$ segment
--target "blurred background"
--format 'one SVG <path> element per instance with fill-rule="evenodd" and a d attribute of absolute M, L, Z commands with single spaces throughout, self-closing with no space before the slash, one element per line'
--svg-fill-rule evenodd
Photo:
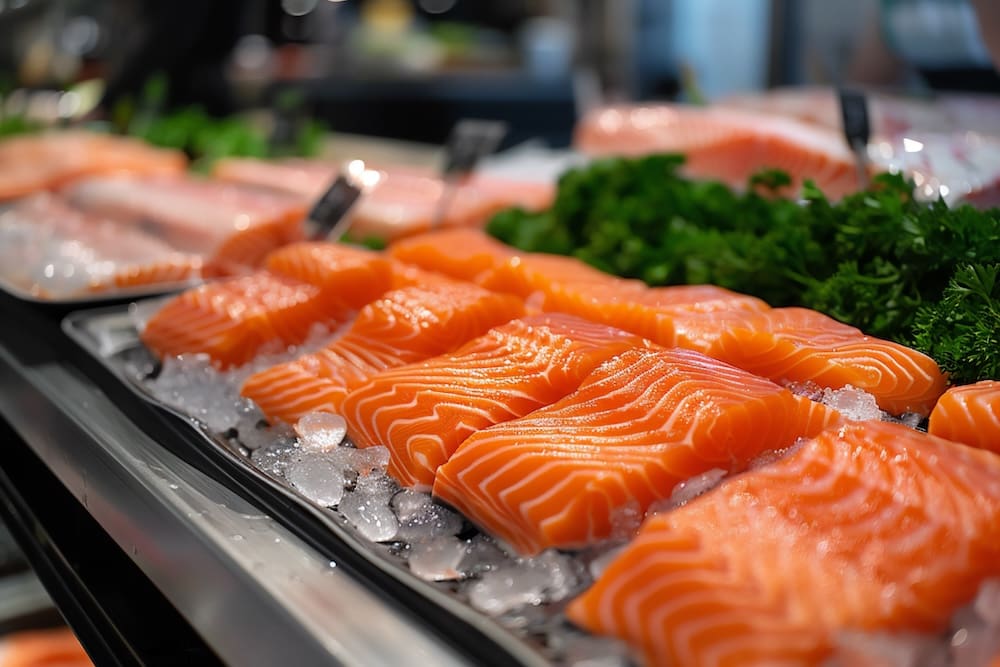
<path fill-rule="evenodd" d="M 872 0 L 589 0 L 179 0 L 0 0 L 0 92 L 6 92 L 7 108 L 30 104 L 23 90 L 70 89 L 72 95 L 30 96 L 33 114 L 70 116 L 100 101 L 109 116 L 122 99 L 171 106 L 197 104 L 215 115 L 250 109 L 291 109 L 317 117 L 335 131 L 439 143 L 459 117 L 489 117 L 510 121 L 508 144 L 539 137 L 556 146 L 566 145 L 576 113 L 600 101 L 646 99 L 711 100 L 733 94 L 778 86 L 833 83 L 843 79 L 863 27 L 878 4 Z M 149 93 L 149 81 L 157 75 L 160 87 Z"/>

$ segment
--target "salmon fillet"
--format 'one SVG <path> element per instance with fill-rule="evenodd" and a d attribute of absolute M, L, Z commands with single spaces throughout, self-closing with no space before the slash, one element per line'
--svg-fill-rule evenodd
<path fill-rule="evenodd" d="M 648 338 L 664 346 L 678 346 L 694 349 L 702 349 L 682 323 L 696 319 L 713 325 L 712 332 L 718 332 L 729 318 L 741 321 L 751 314 L 768 310 L 769 306 L 762 300 L 710 285 L 678 286 L 636 289 L 627 284 L 580 284 L 564 283 L 549 288 L 543 301 L 543 310 L 564 312 L 618 327 Z"/>
<path fill-rule="evenodd" d="M 973 598 L 981 581 L 1000 572 L 1000 459 L 990 452 L 964 447 L 897 424 L 865 421 L 828 429 L 779 461 L 738 476 L 680 508 L 648 518 L 636 539 L 609 565 L 592 588 L 568 606 L 569 619 L 593 632 L 621 637 L 639 651 L 648 665 L 819 665 L 832 649 L 834 634 L 845 629 L 872 632 L 932 632 L 944 630 L 953 611 Z"/>
<path fill-rule="evenodd" d="M 323 292 L 320 288 L 262 271 L 250 275 L 209 283 L 187 291 L 173 298 L 150 319 L 141 335 L 143 342 L 160 357 L 197 353 L 209 355 L 215 365 L 223 369 L 244 364 L 262 351 L 274 351 L 304 342 L 317 327 L 333 329 L 345 322 L 354 312 L 339 299 Z"/>
<path fill-rule="evenodd" d="M 854 157 L 838 131 L 789 118 L 775 117 L 764 113 L 726 108 L 662 104 L 658 105 L 622 106 L 598 109 L 582 118 L 576 129 L 574 143 L 583 152 L 593 155 L 614 155 L 635 156 L 656 153 L 682 153 L 686 158 L 684 169 L 690 176 L 720 180 L 735 188 L 743 188 L 754 173 L 766 168 L 782 169 L 792 177 L 792 186 L 782 194 L 793 196 L 799 192 L 805 179 L 811 179 L 829 198 L 836 199 L 858 190 L 860 186 Z"/>
<path fill-rule="evenodd" d="M 40 193 L 23 199 L 0 212 L 0 275 L 5 281 L 34 295 L 47 298 L 66 298 L 121 288 L 155 286 L 166 288 L 200 277 L 201 261 L 200 256 L 179 252 L 138 227 L 75 210 L 59 197 L 49 193 Z"/>
<path fill-rule="evenodd" d="M 602 364 L 571 394 L 526 416 L 473 433 L 438 470 L 433 489 L 436 497 L 460 510 L 465 516 L 523 554 L 536 554 L 547 548 L 581 548 L 612 537 L 632 516 L 634 526 L 654 501 L 669 498 L 676 484 L 714 468 L 737 472 L 764 451 L 788 447 L 801 437 L 811 436 L 840 419 L 836 412 L 789 392 L 770 381 L 692 351 L 631 349 Z"/>
<path fill-rule="evenodd" d="M 986 381 L 950 388 L 941 396 L 930 415 L 928 429 L 929 433 L 949 440 L 1000 453 L 1000 381 Z"/>
<path fill-rule="evenodd" d="M 650 346 L 649 341 L 623 331 L 563 314 L 529 316 L 495 328 L 451 353 L 379 373 L 346 396 L 341 407 L 350 436 L 359 448 L 385 444 L 390 450 L 389 472 L 403 485 L 430 489 L 436 471 L 469 435 L 489 426 L 518 417 L 555 401 L 574 390 L 591 370 L 608 358 L 632 348 Z"/>
<path fill-rule="evenodd" d="M 927 415 L 945 389 L 946 377 L 930 357 L 899 344 L 864 335 L 861 331 L 812 310 L 801 308 L 776 308 L 761 313 L 751 314 L 729 312 L 675 318 L 679 345 L 693 348 L 738 367 L 781 383 L 810 381 L 822 386 L 836 389 L 849 385 L 872 394 L 882 409 L 894 414 L 913 413 Z"/>
<path fill-rule="evenodd" d="M 356 310 L 373 301 L 393 287 L 393 269 L 392 262 L 380 254 L 363 248 L 338 243 L 322 242 L 300 242 L 283 247 L 268 254 L 263 263 L 265 270 L 302 282 L 313 285 Z"/>
<path fill-rule="evenodd" d="M 390 256 L 402 262 L 430 271 L 440 273 L 459 280 L 474 281 L 478 276 L 516 256 L 518 251 L 494 239 L 481 230 L 456 228 L 438 230 L 415 235 L 392 243 L 387 251 Z"/>
<path fill-rule="evenodd" d="M 337 411 L 348 392 L 379 372 L 448 352 L 495 326 L 523 315 L 523 305 L 517 297 L 492 293 L 470 284 L 452 282 L 395 290 L 365 306 L 344 335 L 320 351 L 257 373 L 248 379 L 242 389 L 243 395 L 253 400 L 268 417 L 293 422 L 309 411 Z"/>
<path fill-rule="evenodd" d="M 205 258 L 204 272 L 208 277 L 239 274 L 259 265 L 271 250 L 304 238 L 302 221 L 306 206 L 288 196 L 192 178 L 146 178 L 102 177 L 80 180 L 63 191 L 72 204 L 86 211 L 139 225 L 180 251 L 199 254 Z"/>
<path fill-rule="evenodd" d="M 437 221 L 441 198 L 447 186 L 433 170 L 396 165 L 368 167 L 378 175 L 379 180 L 367 190 L 351 211 L 351 236 L 357 238 L 396 239 L 429 230 Z M 511 181 L 486 175 L 474 175 L 461 182 L 451 195 L 451 200 L 440 223 L 447 227 L 479 226 L 494 213 L 510 206 L 518 206 L 532 210 L 542 210 L 554 201 L 555 187 L 548 183 Z M 249 159 L 221 160 L 212 173 L 216 178 L 256 186 L 285 190 L 310 203 L 320 197 L 340 172 L 340 166 L 331 163 L 298 159 L 269 162 Z"/>
<path fill-rule="evenodd" d="M 69 628 L 53 628 L 14 632 L 0 640 L 0 667 L 92 667 L 93 664 L 77 638 Z"/>
<path fill-rule="evenodd" d="M 16 136 L 0 140 L 0 201 L 21 197 L 44 190 L 55 190 L 75 179 L 98 174 L 125 173 L 139 175 L 178 175 L 185 170 L 187 161 L 183 153 L 175 150 L 157 148 L 137 139 L 80 131 L 54 131 L 38 134 Z"/>

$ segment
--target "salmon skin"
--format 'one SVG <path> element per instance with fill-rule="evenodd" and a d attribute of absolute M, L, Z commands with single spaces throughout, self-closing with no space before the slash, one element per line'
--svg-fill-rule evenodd
<path fill-rule="evenodd" d="M 674 323 L 679 345 L 691 347 L 738 367 L 781 383 L 811 381 L 822 387 L 839 388 L 849 385 L 872 394 L 881 409 L 897 415 L 905 413 L 928 414 L 946 387 L 947 379 L 932 358 L 899 344 L 864 335 L 860 330 L 841 323 L 818 312 L 803 308 L 777 308 L 758 313 L 714 313 L 675 318 Z"/>
<path fill-rule="evenodd" d="M 149 321 L 141 334 L 142 341 L 159 357 L 186 354 L 207 354 L 215 366 L 224 369 L 244 364 L 262 352 L 279 350 L 302 343 L 319 327 L 330 331 L 343 324 L 354 313 L 339 299 L 324 292 L 317 287 L 262 271 L 253 274 L 209 283 L 187 291 L 168 301 Z"/>
<path fill-rule="evenodd" d="M 632 349 L 600 365 L 573 393 L 526 416 L 473 433 L 438 471 L 433 488 L 436 497 L 460 510 L 466 517 L 523 554 L 536 554 L 547 548 L 582 548 L 614 536 L 635 525 L 655 501 L 668 499 L 676 484 L 717 467 L 729 472 L 740 471 L 761 452 L 792 446 L 798 438 L 812 436 L 840 419 L 838 413 L 789 392 L 770 381 L 692 351 Z"/>
<path fill-rule="evenodd" d="M 137 139 L 80 131 L 54 131 L 38 134 L 14 136 L 0 141 L 0 202 L 47 190 L 54 191 L 76 179 L 100 174 L 179 175 L 186 169 L 187 160 L 181 151 L 153 147 Z"/>
<path fill-rule="evenodd" d="M 1000 459 L 992 453 L 961 446 L 900 425 L 884 422 L 858 422 L 828 429 L 778 461 L 723 482 L 719 487 L 679 508 L 647 519 L 636 539 L 614 559 L 591 589 L 568 606 L 569 619 L 595 633 L 619 636 L 637 649 L 648 666 L 819 665 L 830 655 L 836 633 L 847 630 L 894 633 L 944 631 L 953 612 L 974 597 L 981 582 L 1000 573 Z"/>
<path fill-rule="evenodd" d="M 200 277 L 201 260 L 199 256 L 179 252 L 153 236 L 136 227 L 76 210 L 56 195 L 40 193 L 18 201 L 0 213 L 0 276 L 7 282 L 35 296 L 50 299 L 68 298 L 126 288 L 153 286 L 164 288 L 179 286 Z"/>
<path fill-rule="evenodd" d="M 930 415 L 928 426 L 929 433 L 949 440 L 1000 453 L 1000 381 L 985 380 L 977 383 L 949 388 L 938 401 Z"/>
<path fill-rule="evenodd" d="M 589 372 L 606 359 L 632 348 L 652 346 L 646 339 L 613 328 L 561 314 L 529 316 L 495 328 L 451 353 L 380 373 L 347 395 L 341 406 L 350 436 L 359 448 L 385 444 L 390 450 L 389 472 L 404 486 L 430 489 L 439 466 L 444 464 L 465 438 L 486 427 L 524 415 L 572 392 Z"/>
<path fill-rule="evenodd" d="M 292 197 L 228 184 L 215 183 L 190 177 L 163 178 L 99 177 L 79 181 L 62 191 L 73 205 L 86 211 L 136 224 L 149 231 L 180 251 L 199 254 L 205 259 L 204 273 L 210 277 L 240 274 L 260 265 L 266 255 L 274 249 L 303 238 L 305 206 Z"/>
<path fill-rule="evenodd" d="M 369 169 L 378 178 L 351 210 L 351 236 L 360 239 L 372 238 L 392 240 L 427 231 L 438 223 L 447 227 L 480 226 L 495 212 L 513 205 L 533 210 L 545 209 L 554 199 L 555 191 L 553 184 L 515 181 L 483 175 L 473 175 L 460 183 L 441 220 L 437 221 L 442 196 L 447 186 L 432 170 L 411 167 L 381 165 Z M 214 169 L 213 176 L 219 179 L 273 189 L 286 190 L 309 202 L 316 200 L 334 180 L 341 169 L 339 165 L 324 162 L 298 159 L 272 162 L 242 158 L 221 160 Z"/>
<path fill-rule="evenodd" d="M 262 371 L 250 377 L 242 388 L 243 395 L 253 400 L 269 418 L 293 422 L 305 414 L 315 411 L 337 411 L 348 392 L 378 372 L 419 361 L 454 350 L 472 338 L 523 314 L 523 305 L 517 297 L 492 293 L 470 284 L 452 282 L 400 289 L 388 293 L 363 308 L 345 334 L 319 352 Z"/>
<path fill-rule="evenodd" d="M 612 155 L 633 156 L 657 153 L 680 153 L 686 157 L 684 171 L 692 177 L 720 180 L 735 188 L 745 188 L 750 177 L 763 169 L 781 169 L 791 176 L 793 185 L 782 194 L 796 196 L 806 179 L 812 180 L 830 199 L 838 199 L 861 188 L 854 157 L 838 131 L 789 118 L 782 118 L 752 111 L 727 108 L 660 104 L 602 108 L 589 113 L 577 125 L 574 141 L 577 148 L 590 155 Z"/>

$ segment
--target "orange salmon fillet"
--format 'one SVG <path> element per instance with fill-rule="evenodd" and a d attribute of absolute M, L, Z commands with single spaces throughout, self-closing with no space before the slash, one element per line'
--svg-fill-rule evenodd
<path fill-rule="evenodd" d="M 867 632 L 944 631 L 953 612 L 974 597 L 982 580 L 1000 574 L 1000 459 L 992 453 L 961 446 L 897 424 L 867 421 L 828 429 L 779 461 L 723 482 L 719 487 L 679 508 L 647 519 L 637 538 L 614 559 L 591 589 L 571 603 L 567 612 L 571 620 L 592 632 L 620 637 L 635 647 L 649 666 L 819 665 L 832 650 L 835 633 L 847 629 Z"/>
<path fill-rule="evenodd" d="M 391 261 L 373 251 L 340 243 L 320 242 L 301 242 L 292 244 L 270 253 L 263 262 L 264 268 L 273 273 L 316 286 L 332 297 L 338 298 L 354 309 L 358 309 L 371 302 L 393 287 L 393 267 Z"/>
<path fill-rule="evenodd" d="M 402 262 L 427 270 L 443 274 L 459 280 L 473 281 L 483 273 L 518 255 L 518 251 L 494 239 L 481 230 L 456 228 L 438 230 L 415 235 L 391 244 L 387 251 L 390 256 Z"/>
<path fill-rule="evenodd" d="M 344 323 L 354 312 L 340 300 L 325 293 L 317 287 L 261 271 L 250 275 L 206 284 L 187 291 L 173 298 L 150 319 L 141 335 L 143 342 L 159 356 L 201 353 L 209 355 L 218 368 L 227 368 L 245 363 L 261 352 L 303 343 L 317 327 L 332 329 Z"/>
<path fill-rule="evenodd" d="M 0 140 L 0 201 L 21 197 L 44 190 L 54 190 L 77 178 L 93 175 L 119 173 L 154 175 L 178 175 L 186 169 L 187 159 L 181 151 L 153 147 L 138 139 L 80 131 L 58 131 L 32 135 L 22 135 Z"/>
<path fill-rule="evenodd" d="M 0 667 L 91 667 L 93 664 L 77 638 L 69 628 L 56 628 L 53 629 L 22 631 L 14 633 L 0 640 Z"/>
<path fill-rule="evenodd" d="M 730 318 L 741 320 L 750 314 L 768 310 L 769 306 L 762 300 L 710 285 L 678 286 L 636 289 L 627 284 L 583 284 L 563 283 L 549 288 L 543 301 L 543 310 L 565 312 L 621 328 L 648 338 L 664 346 L 679 346 L 691 349 L 701 348 L 685 336 L 686 328 L 677 324 L 693 318 L 717 324 L 712 331 L 720 331 L 722 323 Z"/>
<path fill-rule="evenodd" d="M 268 417 L 292 422 L 312 411 L 336 411 L 349 391 L 376 373 L 451 351 L 474 337 L 523 314 L 523 305 L 517 297 L 492 293 L 472 285 L 454 282 L 395 290 L 364 307 L 345 334 L 320 351 L 257 373 L 248 379 L 242 389 L 243 395 L 253 400 Z"/>
<path fill-rule="evenodd" d="M 526 416 L 479 431 L 470 436 L 438 471 L 433 488 L 436 497 L 460 510 L 468 518 L 524 554 L 536 554 L 547 548 L 581 548 L 614 536 L 624 511 L 631 512 L 636 524 L 653 502 L 668 498 L 678 483 L 715 468 L 738 472 L 762 452 L 791 446 L 800 437 L 812 436 L 840 419 L 837 413 L 766 380 L 693 351 L 633 349 L 607 361 L 586 378 L 575 392 Z"/>
<path fill-rule="evenodd" d="M 812 179 L 829 198 L 836 199 L 860 189 L 853 155 L 837 130 L 818 126 L 790 118 L 783 118 L 748 110 L 663 104 L 655 105 L 610 107 L 596 110 L 585 116 L 577 126 L 574 141 L 579 150 L 592 155 L 619 155 L 634 156 L 655 153 L 682 153 L 686 156 L 685 170 L 690 176 L 720 180 L 736 188 L 745 188 L 750 176 L 765 168 L 783 169 L 792 177 L 793 185 L 784 194 L 793 196 L 799 192 L 805 179 Z"/>
<path fill-rule="evenodd" d="M 949 388 L 941 397 L 930 414 L 928 429 L 929 433 L 949 440 L 1000 453 L 1000 381 L 985 380 L 977 383 Z"/>
<path fill-rule="evenodd" d="M 738 367 L 780 383 L 811 381 L 821 386 L 837 389 L 849 385 L 873 394 L 880 408 L 894 414 L 915 413 L 927 416 L 946 386 L 946 377 L 930 357 L 899 344 L 865 335 L 859 330 L 812 310 L 801 308 L 777 308 L 754 314 L 729 311 L 675 318 L 679 345 L 693 348 Z"/>
<path fill-rule="evenodd" d="M 385 444 L 390 450 L 389 473 L 404 485 L 430 489 L 436 471 L 468 436 L 486 427 L 524 415 L 572 392 L 589 372 L 605 360 L 628 349 L 653 345 L 639 336 L 563 314 L 528 316 L 495 328 L 451 353 L 377 374 L 346 397 L 341 405 L 350 436 L 359 448 Z"/>

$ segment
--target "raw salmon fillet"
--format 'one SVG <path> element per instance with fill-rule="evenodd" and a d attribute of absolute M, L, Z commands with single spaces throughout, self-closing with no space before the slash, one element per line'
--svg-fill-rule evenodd
<path fill-rule="evenodd" d="M 77 638 L 69 628 L 54 628 L 50 629 L 29 630 L 11 633 L 0 640 L 0 667 L 92 667 L 93 664 Z"/>
<path fill-rule="evenodd" d="M 183 153 L 175 150 L 156 148 L 136 139 L 81 131 L 60 131 L 31 135 L 22 135 L 0 140 L 0 201 L 21 197 L 44 190 L 54 190 L 77 178 L 90 175 L 114 173 L 176 175 L 185 171 L 187 161 Z"/>
<path fill-rule="evenodd" d="M 39 193 L 16 202 L 0 213 L 0 277 L 16 287 L 42 298 L 67 298 L 116 289 L 149 286 L 171 287 L 200 277 L 201 260 L 199 256 L 179 252 L 136 227 L 76 210 L 52 193 Z"/>
<path fill-rule="evenodd" d="M 351 211 L 352 223 L 350 234 L 355 238 L 395 239 L 432 229 L 437 220 L 441 198 L 446 186 L 440 177 L 428 169 L 396 165 L 371 167 L 370 171 L 377 175 L 378 180 L 362 197 Z M 493 213 L 510 206 L 518 206 L 532 210 L 542 210 L 553 202 L 555 190 L 551 184 L 515 181 L 484 175 L 474 175 L 461 182 L 454 192 L 440 224 L 444 226 L 477 226 L 485 222 Z M 322 195 L 339 173 L 340 165 L 300 159 L 272 162 L 248 159 L 231 159 L 220 162 L 212 174 L 217 178 L 256 186 L 286 190 L 310 202 Z"/>
<path fill-rule="evenodd" d="M 217 160 L 213 165 L 211 174 L 213 179 L 268 189 L 280 190 L 295 195 L 308 202 L 316 200 L 331 185 L 339 170 L 339 165 L 331 162 L 310 159 L 292 158 L 277 160 L 266 160 L 234 157 Z"/>
<path fill-rule="evenodd" d="M 724 482 L 719 487 L 677 509 L 648 518 L 636 539 L 610 564 L 591 589 L 568 606 L 569 618 L 592 632 L 620 637 L 637 649 L 649 666 L 819 665 L 831 651 L 835 634 L 841 631 L 890 632 L 932 632 L 944 630 L 952 613 L 975 596 L 981 581 L 1000 572 L 1000 459 L 993 453 L 961 446 L 900 425 L 884 422 L 858 422 L 828 429 L 784 458 Z"/>
<path fill-rule="evenodd" d="M 720 180 L 736 188 L 743 188 L 754 173 L 766 168 L 782 169 L 792 177 L 793 185 L 785 194 L 793 196 L 798 193 L 805 179 L 811 179 L 829 198 L 836 199 L 858 190 L 860 185 L 853 156 L 839 131 L 788 118 L 738 109 L 663 104 L 659 105 L 622 106 L 599 109 L 585 116 L 577 126 L 574 141 L 579 150 L 592 155 L 617 155 L 634 156 L 655 153 L 680 153 L 686 156 L 684 171 L 694 177 Z"/>
<path fill-rule="evenodd" d="M 400 240 L 390 245 L 387 251 L 390 256 L 407 264 L 462 280 L 473 281 L 479 276 L 518 255 L 517 250 L 494 239 L 481 230 L 456 228 L 431 231 Z"/>
<path fill-rule="evenodd" d="M 170 300 L 150 319 L 141 335 L 143 342 L 161 358 L 170 355 L 200 353 L 209 355 L 215 365 L 220 368 L 239 366 L 263 351 L 274 351 L 302 343 L 318 328 L 333 329 L 342 324 L 355 312 L 338 300 L 314 286 L 261 271 L 250 275 L 209 283 L 187 291 Z"/>
<path fill-rule="evenodd" d="M 242 389 L 243 395 L 253 400 L 268 417 L 293 422 L 306 413 L 317 411 L 337 411 L 348 392 L 379 372 L 449 352 L 492 328 L 523 314 L 523 304 L 514 296 L 491 293 L 472 284 L 456 283 L 397 289 L 364 307 L 345 334 L 320 351 L 257 373 L 248 379 Z"/>
<path fill-rule="evenodd" d="M 356 310 L 373 301 L 392 288 L 394 282 L 392 262 L 380 254 L 370 250 L 340 243 L 320 242 L 302 242 L 292 244 L 272 252 L 265 259 L 263 263 L 265 269 L 273 273 L 316 286 L 331 296 L 337 298 Z"/>
<path fill-rule="evenodd" d="M 549 548 L 583 548 L 637 526 L 640 518 L 655 501 L 668 499 L 676 484 L 717 467 L 730 472 L 742 470 L 761 452 L 792 446 L 798 438 L 812 436 L 840 419 L 837 413 L 771 382 L 693 351 L 632 349 L 602 364 L 574 392 L 525 416 L 480 431 L 470 436 L 438 471 L 433 488 L 436 497 L 460 510 L 467 518 L 528 556 Z"/>
<path fill-rule="evenodd" d="M 540 253 L 529 253 L 515 256 L 495 266 L 476 278 L 477 283 L 489 289 L 515 294 L 525 299 L 532 298 L 544 307 L 548 298 L 561 291 L 570 290 L 586 293 L 587 289 L 592 287 L 611 288 L 622 294 L 637 293 L 646 289 L 646 285 L 640 281 L 619 278 L 601 271 L 574 257 Z"/>
<path fill-rule="evenodd" d="M 675 319 L 679 345 L 694 346 L 709 355 L 779 383 L 812 381 L 820 386 L 836 389 L 849 385 L 874 395 L 880 408 L 894 414 L 913 413 L 927 415 L 945 389 L 946 378 L 932 358 L 899 344 L 864 335 L 861 331 L 812 310 L 801 308 L 778 308 L 751 315 L 723 313 L 723 323 L 712 314 Z"/>
<path fill-rule="evenodd" d="M 73 205 L 93 213 L 138 224 L 180 251 L 201 254 L 205 259 L 205 274 L 211 276 L 237 274 L 259 265 L 268 253 L 278 247 L 302 239 L 305 208 L 297 199 L 284 195 L 192 178 L 144 178 L 103 177 L 81 180 L 63 191 Z"/>
<path fill-rule="evenodd" d="M 350 436 L 359 448 L 385 444 L 390 450 L 389 473 L 404 485 L 430 489 L 436 471 L 468 436 L 486 427 L 521 416 L 555 401 L 574 390 L 588 373 L 605 360 L 632 348 L 652 345 L 643 338 L 613 328 L 561 314 L 529 316 L 495 328 L 451 353 L 380 373 L 348 395 L 341 406 Z"/>
<path fill-rule="evenodd" d="M 931 413 L 928 428 L 929 433 L 949 440 L 1000 453 L 1000 381 L 986 381 L 949 388 L 940 398 Z"/>
<path fill-rule="evenodd" d="M 684 327 L 678 328 L 677 322 L 696 318 L 714 325 L 716 331 L 721 330 L 722 322 L 731 316 L 740 320 L 751 314 L 768 310 L 769 306 L 762 300 L 710 285 L 675 286 L 652 288 L 641 287 L 637 289 L 627 284 L 585 284 L 565 283 L 549 287 L 543 300 L 543 310 L 564 312 L 618 327 L 648 338 L 664 346 L 679 346 L 695 349 L 699 347 L 686 337 Z"/>

